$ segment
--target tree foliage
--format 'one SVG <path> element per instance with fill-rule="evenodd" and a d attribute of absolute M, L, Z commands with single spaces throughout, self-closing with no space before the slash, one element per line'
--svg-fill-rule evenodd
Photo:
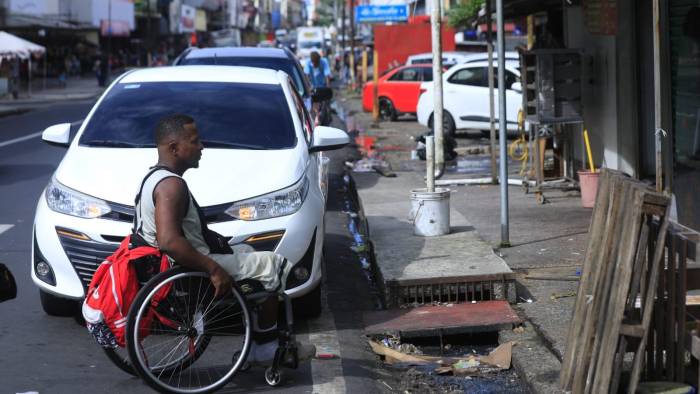
<path fill-rule="evenodd" d="M 451 27 L 456 28 L 462 28 L 467 27 L 469 23 L 477 17 L 479 11 L 485 3 L 485 0 L 463 0 L 462 2 L 452 8 L 448 12 L 448 22 Z"/>

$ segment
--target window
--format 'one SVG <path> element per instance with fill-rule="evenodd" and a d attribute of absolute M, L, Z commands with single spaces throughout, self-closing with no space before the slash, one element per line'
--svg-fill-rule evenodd
<path fill-rule="evenodd" d="M 422 70 L 422 76 L 423 76 L 422 80 L 425 82 L 429 82 L 433 80 L 433 72 L 432 67 L 423 67 Z"/>
<path fill-rule="evenodd" d="M 488 87 L 487 80 L 487 69 L 484 67 L 473 67 L 459 70 L 448 79 L 448 82 L 455 84 L 462 85 L 467 85 L 484 87 Z"/>
<path fill-rule="evenodd" d="M 259 57 L 249 57 L 245 56 L 233 57 L 228 57 L 208 57 L 186 58 L 181 61 L 180 65 L 220 65 L 239 66 L 256 67 L 274 70 L 280 70 L 285 72 L 293 78 L 294 84 L 301 97 L 305 95 L 304 75 L 302 70 L 297 67 L 294 62 L 287 58 Z"/>
<path fill-rule="evenodd" d="M 420 73 L 419 75 L 420 69 L 418 68 L 406 68 L 399 71 L 389 78 L 390 81 L 407 82 L 411 82 L 420 81 Z"/>
<path fill-rule="evenodd" d="M 506 89 L 510 89 L 514 82 L 520 82 L 520 80 L 519 76 L 508 70 L 506 70 L 505 73 L 505 79 Z M 498 88 L 498 68 L 494 66 L 494 88 Z M 486 71 L 488 74 L 488 70 L 486 67 Z"/>
<path fill-rule="evenodd" d="M 195 120 L 204 148 L 263 149 L 285 149 L 294 147 L 298 141 L 286 98 L 280 85 L 209 82 L 150 82 L 145 83 L 121 83 L 116 85 L 102 101 L 87 124 L 79 142 L 80 146 L 133 147 L 155 147 L 154 130 L 159 120 L 168 115 L 178 113 L 187 114 Z"/>
<path fill-rule="evenodd" d="M 292 91 L 296 110 L 298 116 L 302 125 L 307 144 L 311 144 L 312 140 L 312 134 L 313 128 L 310 116 L 306 109 L 302 99 L 296 92 Z"/>

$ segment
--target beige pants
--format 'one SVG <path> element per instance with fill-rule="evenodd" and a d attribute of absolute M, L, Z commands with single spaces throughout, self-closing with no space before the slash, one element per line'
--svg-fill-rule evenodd
<path fill-rule="evenodd" d="M 283 256 L 270 252 L 265 251 L 257 252 L 246 252 L 241 248 L 234 247 L 234 254 L 212 254 L 208 255 L 223 268 L 237 281 L 245 279 L 251 279 L 259 281 L 267 291 L 283 291 L 284 289 L 287 276 L 291 268 L 291 264 L 287 263 L 283 273 L 281 272 L 282 266 L 285 260 Z"/>

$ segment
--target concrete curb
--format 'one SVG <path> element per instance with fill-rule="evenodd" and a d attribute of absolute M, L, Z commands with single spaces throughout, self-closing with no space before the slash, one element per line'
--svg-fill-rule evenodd
<path fill-rule="evenodd" d="M 533 393 L 544 394 L 563 393 L 558 384 L 561 365 L 559 360 L 548 348 L 542 339 L 529 322 L 527 322 L 522 326 L 525 332 L 517 333 L 511 330 L 503 331 L 499 332 L 499 343 L 505 343 L 511 341 L 517 342 L 517 345 L 513 347 L 512 360 L 512 365 L 518 375 L 528 386 Z"/>

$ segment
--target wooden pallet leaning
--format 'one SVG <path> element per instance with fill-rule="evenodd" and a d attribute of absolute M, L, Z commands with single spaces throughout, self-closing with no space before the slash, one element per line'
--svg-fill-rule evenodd
<path fill-rule="evenodd" d="M 628 387 L 633 393 L 641 370 L 647 329 L 651 320 L 656 286 L 667 226 L 666 215 L 669 200 L 664 196 L 654 192 L 639 182 L 628 178 L 619 172 L 604 170 L 601 174 L 598 194 L 589 232 L 589 241 L 582 275 L 560 376 L 560 386 L 575 393 L 601 393 L 618 391 L 622 361 L 628 345 L 627 337 L 636 337 L 635 357 Z M 658 234 L 653 258 L 647 258 L 647 248 L 652 220 L 656 216 L 663 225 Z M 641 310 L 636 309 L 637 294 L 641 294 Z"/>
<path fill-rule="evenodd" d="M 592 305 L 583 295 L 593 294 L 595 285 L 598 279 L 602 257 L 601 255 L 602 245 L 606 244 L 606 227 L 615 223 L 607 217 L 616 214 L 612 212 L 611 202 L 618 199 L 615 194 L 618 189 L 616 185 L 623 178 L 622 174 L 603 169 L 600 175 L 597 195 L 588 232 L 589 236 L 579 286 L 572 319 L 568 332 L 567 346 L 562 363 L 560 378 L 560 387 L 564 389 L 570 389 L 573 384 L 574 373 L 580 365 L 582 360 L 577 359 L 582 353 L 579 349 L 587 348 L 593 323 L 589 317 Z"/>

